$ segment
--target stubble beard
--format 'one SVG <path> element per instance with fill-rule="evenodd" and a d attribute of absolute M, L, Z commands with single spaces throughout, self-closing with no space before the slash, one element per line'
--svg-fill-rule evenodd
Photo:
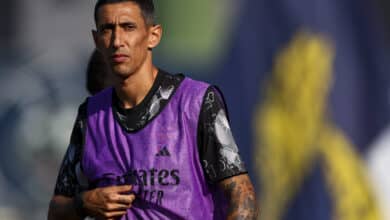
<path fill-rule="evenodd" d="M 115 77 L 115 78 L 119 78 L 120 80 L 124 80 L 131 76 L 133 71 L 132 71 L 130 67 L 125 66 L 121 66 L 124 64 L 120 65 L 112 65 L 111 68 L 112 72 Z"/>

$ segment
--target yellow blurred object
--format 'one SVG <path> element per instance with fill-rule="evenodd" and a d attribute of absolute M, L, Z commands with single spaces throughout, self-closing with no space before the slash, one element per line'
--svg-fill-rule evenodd
<path fill-rule="evenodd" d="M 272 77 L 267 88 L 264 102 L 256 108 L 254 125 L 256 140 L 255 159 L 258 172 L 260 189 L 261 219 L 277 220 L 282 218 L 289 203 L 298 192 L 305 178 L 313 168 L 314 162 L 320 161 L 333 205 L 333 220 L 379 220 L 379 211 L 371 189 L 367 179 L 363 162 L 346 137 L 329 119 L 326 114 L 327 99 L 332 80 L 332 70 L 334 55 L 334 51 L 330 42 L 320 35 L 302 31 L 297 33 L 288 46 L 276 57 Z"/>

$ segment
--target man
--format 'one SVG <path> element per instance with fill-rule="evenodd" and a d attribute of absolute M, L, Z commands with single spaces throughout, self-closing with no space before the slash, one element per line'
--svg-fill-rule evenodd
<path fill-rule="evenodd" d="M 95 7 L 95 19 L 97 30 L 92 32 L 96 46 L 110 66 L 115 87 L 106 89 L 87 99 L 80 107 L 68 150 L 59 173 L 54 195 L 50 204 L 48 219 L 82 219 L 87 216 L 100 219 L 256 219 L 256 205 L 254 189 L 239 155 L 238 150 L 230 130 L 222 97 L 216 88 L 180 75 L 172 75 L 154 66 L 152 62 L 152 49 L 159 44 L 162 33 L 162 26 L 154 24 L 154 8 L 152 0 L 99 0 Z"/>

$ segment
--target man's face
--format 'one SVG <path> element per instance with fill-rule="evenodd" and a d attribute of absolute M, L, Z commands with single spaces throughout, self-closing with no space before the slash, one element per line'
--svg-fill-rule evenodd
<path fill-rule="evenodd" d="M 155 41 L 155 26 L 147 26 L 141 12 L 141 10 L 137 4 L 132 2 L 123 2 L 121 3 L 106 4 L 100 7 L 97 12 L 97 31 L 93 31 L 94 38 L 96 46 L 110 65 L 113 73 L 121 78 L 126 78 L 138 70 L 148 59 L 149 48 L 153 48 L 157 45 Z"/>

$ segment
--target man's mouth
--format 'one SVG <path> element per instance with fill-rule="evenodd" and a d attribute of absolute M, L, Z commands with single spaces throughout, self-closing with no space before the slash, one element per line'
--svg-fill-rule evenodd
<path fill-rule="evenodd" d="M 115 63 L 121 63 L 125 62 L 128 58 L 128 56 L 124 54 L 115 54 L 111 56 L 112 61 Z"/>

